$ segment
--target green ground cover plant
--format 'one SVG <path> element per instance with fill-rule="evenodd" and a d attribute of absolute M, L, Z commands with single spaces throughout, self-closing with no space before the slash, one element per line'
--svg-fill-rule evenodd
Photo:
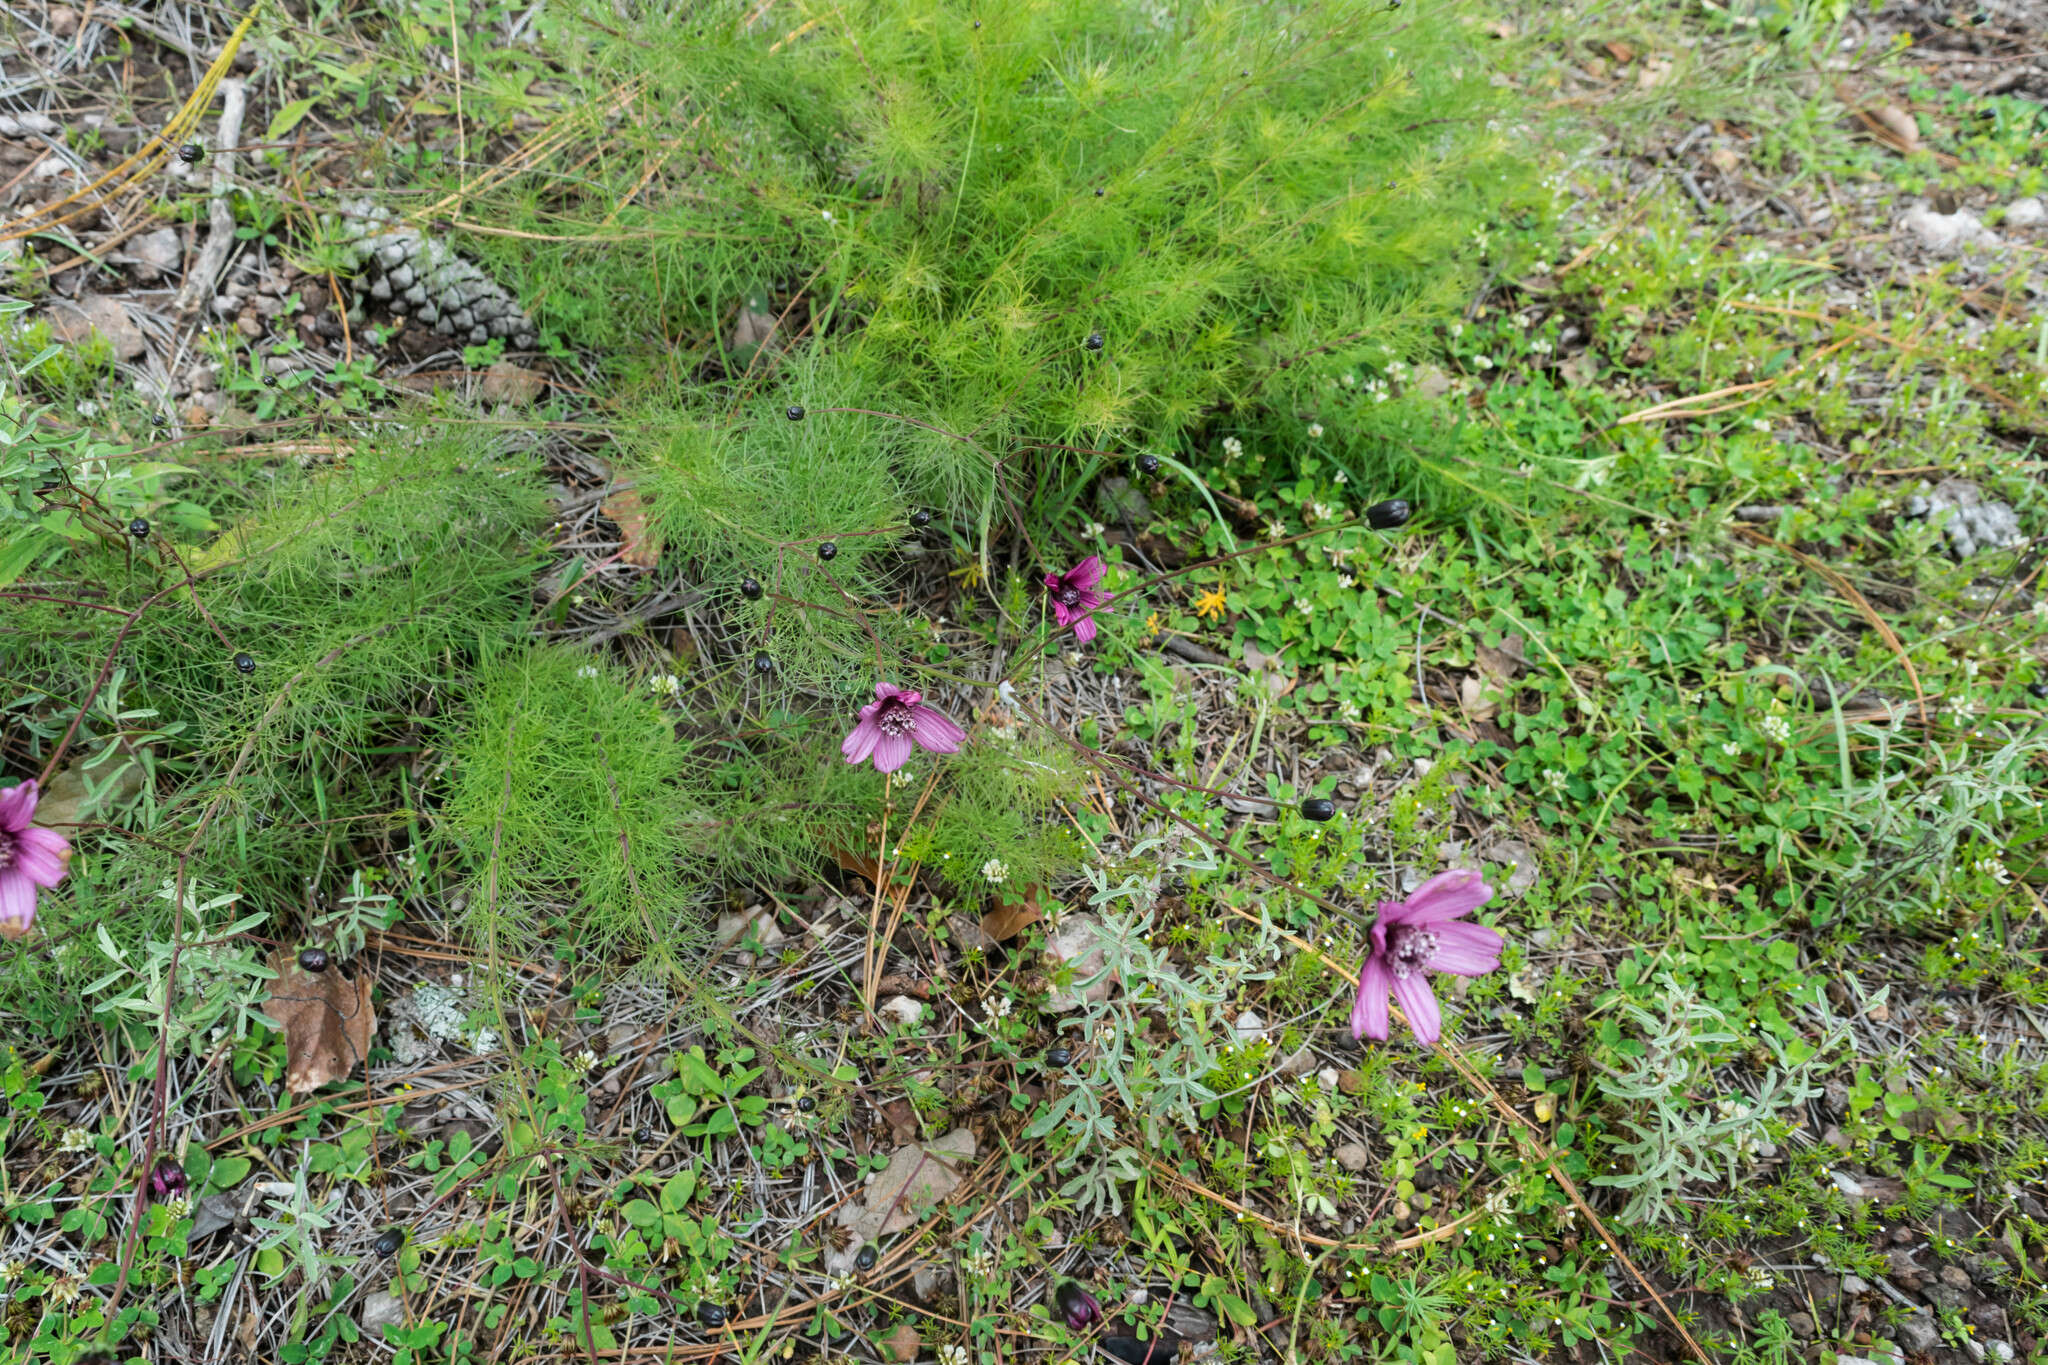
<path fill-rule="evenodd" d="M 528 1360 L 841 1357 L 954 1365 L 1108 1354 L 1328 1361 L 2022 1359 L 2048 1338 L 2039 1066 L 2044 630 L 2031 541 L 1952 557 L 1951 524 L 1909 508 L 1946 477 L 2040 526 L 2041 330 L 2011 257 L 1863 263 L 1870 201 L 1997 193 L 1996 227 L 2039 180 L 2044 127 L 2026 105 L 1912 70 L 1855 5 L 1520 13 L 1482 5 L 808 4 L 331 6 L 256 15 L 238 260 L 277 263 L 276 309 L 190 324 L 216 403 L 187 405 L 108 337 L 59 342 L 56 240 L 33 232 L 15 263 L 0 398 L 0 763 L 74 852 L 0 962 L 0 1330 L 23 1359 Z M 372 210 L 458 251 L 527 310 L 539 347 L 436 339 L 347 235 Z M 1447 869 L 1491 888 L 1465 927 L 1500 943 L 1483 970 L 1433 969 L 1444 1045 L 1346 1026 L 1361 963 L 1428 962 L 1445 930 L 1388 913 Z M 164 221 L 209 224 L 203 180 L 164 180 Z M 1920 131 L 1897 146 L 1862 131 L 1881 89 Z"/>

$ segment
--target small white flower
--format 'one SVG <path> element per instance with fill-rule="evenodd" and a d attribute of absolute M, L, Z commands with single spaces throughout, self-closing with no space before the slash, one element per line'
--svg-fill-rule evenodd
<path fill-rule="evenodd" d="M 984 1249 L 964 1255 L 962 1259 L 962 1267 L 968 1274 L 981 1278 L 985 1278 L 992 1274 L 996 1267 L 996 1258 L 989 1249 Z"/>
<path fill-rule="evenodd" d="M 1738 742 L 1731 740 L 1723 743 L 1720 747 L 1723 754 L 1731 759 L 1740 755 L 1741 747 Z"/>
<path fill-rule="evenodd" d="M 1762 433 L 1768 434 L 1772 429 L 1772 424 L 1766 419 L 1759 418 L 1752 420 L 1751 424 L 1754 429 Z"/>
<path fill-rule="evenodd" d="M 1314 502 L 1309 509 L 1313 520 L 1320 522 L 1327 522 L 1335 519 L 1337 514 L 1330 505 L 1320 502 Z"/>
<path fill-rule="evenodd" d="M 1562 770 L 1547 767 L 1542 773 L 1542 782 L 1553 794 L 1560 795 L 1564 793 L 1569 776 Z"/>
<path fill-rule="evenodd" d="M 1553 349 L 1552 345 L 1548 340 L 1540 338 L 1531 342 L 1531 350 L 1538 354 L 1549 354 Z"/>
<path fill-rule="evenodd" d="M 1759 724 L 1759 728 L 1766 738 L 1780 745 L 1788 744 L 1791 737 L 1791 729 L 1789 723 L 1784 717 L 1774 715 L 1763 717 Z"/>
<path fill-rule="evenodd" d="M 828 210 L 821 210 L 821 214 L 823 221 L 829 224 L 835 222 L 834 215 Z"/>
<path fill-rule="evenodd" d="M 599 1060 L 593 1049 L 586 1048 L 569 1060 L 570 1067 L 580 1075 L 586 1074 L 596 1067 Z"/>
<path fill-rule="evenodd" d="M 1285 524 L 1276 519 L 1268 521 L 1266 529 L 1268 536 L 1275 539 L 1284 538 L 1287 533 L 1287 528 Z"/>
<path fill-rule="evenodd" d="M 1324 430 L 1320 423 L 1311 423 L 1307 429 L 1307 433 L 1311 439 L 1319 439 L 1324 435 Z"/>
<path fill-rule="evenodd" d="M 939 1348 L 938 1355 L 939 1365 L 969 1365 L 969 1353 L 965 1348 L 957 1344 L 949 1344 Z"/>
<path fill-rule="evenodd" d="M 1006 996 L 986 996 L 981 1001 L 985 1013 L 990 1023 L 1009 1016 L 1014 1002 Z"/>
<path fill-rule="evenodd" d="M 1344 573 L 1340 575 L 1339 584 L 1341 588 L 1348 590 L 1355 586 L 1356 581 L 1354 576 L 1348 573 Z"/>
<path fill-rule="evenodd" d="M 90 1151 L 92 1147 L 92 1135 L 86 1128 L 73 1126 L 66 1128 L 62 1134 L 58 1148 L 59 1154 L 74 1154 Z"/>
<path fill-rule="evenodd" d="M 1234 436 L 1223 438 L 1222 447 L 1226 458 L 1235 459 L 1241 456 L 1243 452 L 1243 446 L 1241 440 Z"/>
<path fill-rule="evenodd" d="M 1348 484 L 1348 475 L 1344 470 L 1338 470 L 1334 476 L 1334 482 L 1340 486 Z"/>
<path fill-rule="evenodd" d="M 1981 875 L 1988 876 L 2000 885 L 2010 884 L 2011 878 L 2009 872 L 1998 855 L 1991 855 L 1977 859 L 1972 865 L 1975 871 Z"/>
<path fill-rule="evenodd" d="M 981 874 L 990 884 L 1000 884 L 1006 881 L 1009 875 L 1009 870 L 1006 864 L 997 858 L 991 858 L 982 865 Z"/>
<path fill-rule="evenodd" d="M 1490 357 L 1483 355 L 1475 356 L 1473 362 L 1476 367 L 1482 370 L 1489 370 L 1494 367 L 1494 362 Z"/>
<path fill-rule="evenodd" d="M 681 688 L 681 681 L 676 675 L 663 673 L 650 676 L 648 680 L 650 689 L 659 694 L 663 694 L 673 698 L 679 696 Z"/>
<path fill-rule="evenodd" d="M 1357 380 L 1355 373 L 1346 373 L 1342 378 L 1343 385 L 1348 388 L 1356 386 Z"/>
<path fill-rule="evenodd" d="M 1315 607 L 1305 599 L 1297 597 L 1293 601 L 1294 608 L 1301 614 L 1305 616 L 1313 616 Z"/>
<path fill-rule="evenodd" d="M 595 678 L 600 675 L 600 671 L 597 667 L 588 665 L 577 668 L 577 676 L 581 678 Z"/>

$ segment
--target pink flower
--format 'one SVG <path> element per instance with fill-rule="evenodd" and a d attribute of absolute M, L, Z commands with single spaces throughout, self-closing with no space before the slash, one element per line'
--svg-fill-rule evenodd
<path fill-rule="evenodd" d="M 1494 893 L 1476 871 L 1456 870 L 1433 876 L 1402 902 L 1381 902 L 1371 934 L 1373 948 L 1362 970 L 1350 1024 L 1354 1039 L 1388 1040 L 1390 1033 L 1389 995 L 1398 1000 L 1418 1041 L 1434 1044 L 1441 1035 L 1441 1013 L 1426 973 L 1445 972 L 1468 977 L 1482 975 L 1498 967 L 1504 939 L 1493 928 L 1456 922 L 1490 900 Z"/>
<path fill-rule="evenodd" d="M 871 758 L 877 771 L 889 774 L 909 759 L 914 746 L 936 753 L 955 753 L 966 738 L 964 731 L 940 712 L 922 703 L 919 691 L 899 689 L 887 683 L 876 684 L 876 700 L 861 709 L 860 720 L 841 745 L 847 763 L 858 764 Z"/>
<path fill-rule="evenodd" d="M 71 850 L 69 841 L 55 832 L 33 826 L 31 822 L 39 797 L 37 782 L 30 780 L 0 793 L 0 936 L 16 939 L 27 933 L 33 922 L 39 888 L 53 888 L 64 879 Z"/>
<path fill-rule="evenodd" d="M 1098 590 L 1106 574 L 1106 566 L 1098 556 L 1091 555 L 1063 574 L 1046 573 L 1044 581 L 1057 623 L 1063 627 L 1072 625 L 1075 640 L 1083 645 L 1092 641 L 1098 629 L 1091 613 L 1112 601 L 1112 595 Z"/>

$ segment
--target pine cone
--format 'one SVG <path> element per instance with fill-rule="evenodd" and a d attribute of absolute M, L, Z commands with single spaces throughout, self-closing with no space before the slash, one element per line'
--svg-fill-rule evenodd
<path fill-rule="evenodd" d="M 358 260 L 360 297 L 382 304 L 393 317 L 412 317 L 443 335 L 477 345 L 494 338 L 506 338 L 516 349 L 533 349 L 539 343 L 535 328 L 514 298 L 445 243 L 394 223 L 391 212 L 364 199 L 343 204 L 339 232 Z"/>

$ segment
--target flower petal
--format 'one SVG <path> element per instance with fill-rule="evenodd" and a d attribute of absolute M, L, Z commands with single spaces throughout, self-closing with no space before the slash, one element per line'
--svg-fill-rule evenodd
<path fill-rule="evenodd" d="M 1099 556 L 1091 555 L 1084 559 L 1065 575 L 1065 584 L 1084 590 L 1094 589 L 1100 584 L 1106 575 L 1106 564 Z"/>
<path fill-rule="evenodd" d="M 1485 884 L 1481 873 L 1467 868 L 1443 872 L 1427 880 L 1405 899 L 1400 922 L 1418 925 L 1428 925 L 1459 918 L 1489 901 L 1493 895 L 1493 889 Z"/>
<path fill-rule="evenodd" d="M 1465 976 L 1478 976 L 1492 971 L 1499 966 L 1504 939 L 1498 932 L 1485 926 L 1459 922 L 1441 922 L 1430 930 L 1437 937 L 1438 947 L 1426 966 L 1430 970 Z"/>
<path fill-rule="evenodd" d="M 931 752 L 942 753 L 956 752 L 967 737 L 964 730 L 942 713 L 927 705 L 912 706 L 913 726 L 911 733 L 918 745 Z"/>
<path fill-rule="evenodd" d="M 857 764 L 866 760 L 882 737 L 880 727 L 871 718 L 865 717 L 855 726 L 842 743 L 842 752 L 847 763 Z"/>
<path fill-rule="evenodd" d="M 18 832 L 28 826 L 38 801 L 38 784 L 32 779 L 0 793 L 0 828 L 12 832 Z"/>
<path fill-rule="evenodd" d="M 1091 611 L 1110 605 L 1115 595 L 1093 590 L 1081 590 L 1080 595 L 1080 605 L 1084 610 Z"/>
<path fill-rule="evenodd" d="M 36 893 L 34 884 L 17 870 L 11 868 L 0 872 L 0 937 L 17 938 L 28 932 L 33 921 L 36 904 Z"/>
<path fill-rule="evenodd" d="M 1437 1000 L 1424 972 L 1411 972 L 1408 976 L 1394 979 L 1393 991 L 1418 1040 L 1425 1044 L 1434 1044 L 1441 1037 L 1441 1014 Z"/>
<path fill-rule="evenodd" d="M 1097 625 L 1091 614 L 1084 613 L 1080 614 L 1073 628 L 1074 640 L 1079 644 L 1088 644 L 1096 637 Z"/>
<path fill-rule="evenodd" d="M 882 735 L 873 748 L 873 760 L 876 770 L 883 773 L 890 773 L 903 765 L 914 751 L 912 736 L 907 734 Z"/>
<path fill-rule="evenodd" d="M 1385 1042 L 1390 1036 L 1389 996 L 1393 983 L 1392 975 L 1381 956 L 1368 957 L 1361 972 L 1360 982 L 1350 1021 L 1352 1036 L 1358 1041 L 1368 1037 Z"/>
<path fill-rule="evenodd" d="M 885 702 L 890 698 L 901 695 L 901 689 L 891 684 L 884 682 L 878 682 L 874 687 L 876 703 Z"/>
<path fill-rule="evenodd" d="M 55 887 L 66 874 L 66 862 L 71 850 L 70 841 L 56 832 L 32 826 L 16 835 L 15 866 L 33 882 L 44 887 Z"/>

